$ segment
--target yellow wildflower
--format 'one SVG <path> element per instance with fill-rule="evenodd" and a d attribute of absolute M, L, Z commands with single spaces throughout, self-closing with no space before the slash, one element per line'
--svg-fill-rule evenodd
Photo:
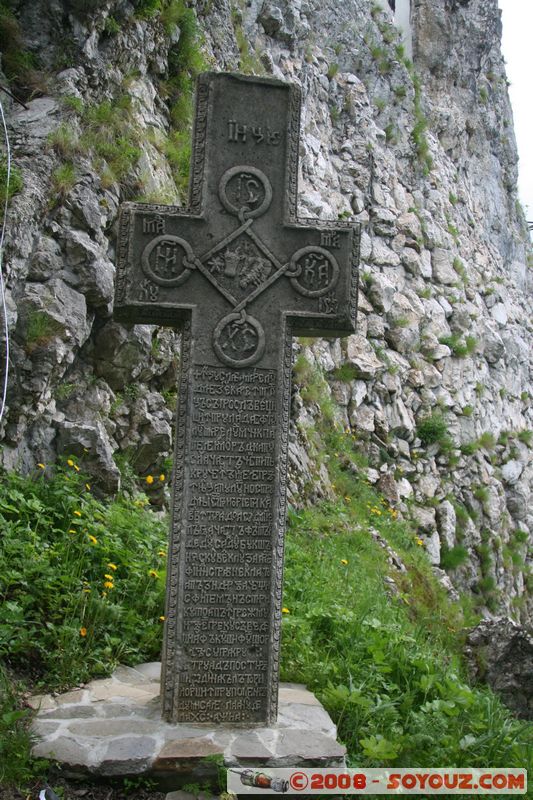
<path fill-rule="evenodd" d="M 90 491 L 91 488 L 89 484 L 87 482 L 85 485 L 86 490 L 89 491 Z"/>
<path fill-rule="evenodd" d="M 104 573 L 104 577 L 108 579 L 109 581 L 113 581 L 114 580 L 114 576 L 106 573 L 105 575 Z"/>
<path fill-rule="evenodd" d="M 165 616 L 160 616 L 159 619 L 161 621 L 165 621 Z"/>
<path fill-rule="evenodd" d="M 68 466 L 73 467 L 74 465 L 74 461 L 72 459 L 68 459 L 67 462 Z"/>
<path fill-rule="evenodd" d="M 160 482 L 164 482 L 165 480 L 165 476 L 164 474 L 160 474 L 159 476 L 159 480 Z"/>
<path fill-rule="evenodd" d="M 38 462 L 37 467 L 44 470 L 46 468 L 44 463 L 39 463 Z"/>
<path fill-rule="evenodd" d="M 164 551 L 159 551 L 158 554 L 160 557 L 166 557 L 167 555 L 168 554 Z"/>
<path fill-rule="evenodd" d="M 341 564 L 346 565 L 348 564 L 348 561 L 345 559 L 341 559 Z"/>
<path fill-rule="evenodd" d="M 159 575 L 156 570 L 153 569 L 149 571 L 149 574 L 150 576 L 155 578 L 159 578 Z"/>
<path fill-rule="evenodd" d="M 117 568 L 117 567 L 114 563 L 110 562 L 108 562 L 107 565 L 109 568 L 115 571 Z"/>
<path fill-rule="evenodd" d="M 86 587 L 86 588 L 83 589 L 83 592 L 86 593 L 90 593 L 91 591 L 91 589 Z"/>
<path fill-rule="evenodd" d="M 81 517 L 82 515 L 82 513 L 78 510 L 76 510 L 72 513 L 76 516 Z"/>
<path fill-rule="evenodd" d="M 291 613 L 290 612 L 288 608 L 284 607 L 282 609 L 282 613 L 287 614 Z"/>
<path fill-rule="evenodd" d="M 75 534 L 77 531 L 74 529 L 69 529 L 68 533 L 71 534 Z"/>
<path fill-rule="evenodd" d="M 88 537 L 91 543 L 93 544 L 97 544 L 97 538 L 90 534 L 88 534 Z"/>
<path fill-rule="evenodd" d="M 154 480 L 153 476 L 152 475 L 148 475 L 145 479 L 147 484 L 149 485 L 153 484 Z"/>
<path fill-rule="evenodd" d="M 416 540 L 415 539 L 417 545 L 422 546 L 424 545 L 424 541 L 421 538 L 417 537 Z"/>
<path fill-rule="evenodd" d="M 73 466 L 75 470 L 75 471 L 79 472 L 80 470 L 80 469 L 75 463 Z"/>
<path fill-rule="evenodd" d="M 104 586 L 106 589 L 110 589 L 110 590 L 114 588 L 114 584 L 110 581 L 106 581 L 104 582 Z"/>
<path fill-rule="evenodd" d="M 86 637 L 87 633 L 87 629 L 85 627 L 81 627 L 79 631 L 81 637 Z"/>

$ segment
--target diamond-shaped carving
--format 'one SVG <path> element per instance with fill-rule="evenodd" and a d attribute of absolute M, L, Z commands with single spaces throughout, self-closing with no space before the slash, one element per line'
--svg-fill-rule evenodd
<path fill-rule="evenodd" d="M 257 245 L 247 233 L 243 233 L 229 244 L 217 251 L 206 261 L 205 265 L 218 285 L 226 289 L 239 301 L 245 298 L 266 282 L 276 268 L 264 250 Z"/>

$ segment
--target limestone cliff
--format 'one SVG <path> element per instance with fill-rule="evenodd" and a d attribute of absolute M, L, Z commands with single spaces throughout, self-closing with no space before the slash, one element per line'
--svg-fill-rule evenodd
<path fill-rule="evenodd" d="M 125 463 L 138 479 L 168 471 L 177 369 L 176 334 L 167 329 L 120 325 L 111 321 L 117 208 L 125 198 L 183 202 L 191 79 L 200 68 L 261 72 L 299 83 L 303 92 L 300 198 L 301 215 L 361 221 L 361 296 L 358 334 L 338 342 L 301 342 L 294 347 L 326 374 L 340 423 L 357 434 L 371 465 L 367 475 L 405 515 L 413 517 L 435 565 L 442 559 L 457 587 L 473 592 L 487 614 L 502 611 L 531 622 L 531 563 L 526 558 L 533 531 L 533 473 L 532 276 L 526 227 L 516 194 L 517 157 L 500 43 L 501 25 L 496 0 L 412 0 L 411 13 L 412 62 L 387 2 L 315 0 L 251 0 L 240 5 L 221 0 L 205 0 L 187 8 L 182 0 L 99 0 L 89 5 L 78 0 L 13 1 L 1 19 L 2 65 L 14 91 L 26 98 L 27 108 L 5 100 L 19 190 L 10 203 L 5 258 L 11 355 L 8 407 L 0 428 L 1 462 L 8 469 L 33 470 L 38 462 L 52 463 L 58 453 L 79 453 L 105 492 L 117 489 Z M 295 395 L 290 487 L 295 498 L 315 470 L 308 433 L 321 408 Z M 331 492 L 324 465 L 314 483 L 318 492 Z"/>

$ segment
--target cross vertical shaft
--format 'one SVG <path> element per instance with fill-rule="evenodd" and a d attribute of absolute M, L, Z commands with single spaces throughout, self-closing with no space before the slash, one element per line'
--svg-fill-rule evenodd
<path fill-rule="evenodd" d="M 197 91 L 189 208 L 124 203 L 121 210 L 115 312 L 116 319 L 177 327 L 182 330 L 162 682 L 163 716 L 171 722 L 269 724 L 276 720 L 277 706 L 292 341 L 293 334 L 334 336 L 354 331 L 357 297 L 358 227 L 348 224 L 296 219 L 300 96 L 296 87 L 274 80 L 213 73 L 200 76 Z"/>

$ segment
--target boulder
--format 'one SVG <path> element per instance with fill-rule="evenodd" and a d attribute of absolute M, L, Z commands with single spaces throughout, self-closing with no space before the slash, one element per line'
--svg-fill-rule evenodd
<path fill-rule="evenodd" d="M 484 619 L 468 633 L 465 650 L 470 672 L 474 679 L 487 683 L 494 691 L 500 695 L 504 703 L 518 716 L 525 719 L 533 720 L 533 636 L 531 631 L 517 624 L 509 618 L 502 617 L 492 620 Z"/>

